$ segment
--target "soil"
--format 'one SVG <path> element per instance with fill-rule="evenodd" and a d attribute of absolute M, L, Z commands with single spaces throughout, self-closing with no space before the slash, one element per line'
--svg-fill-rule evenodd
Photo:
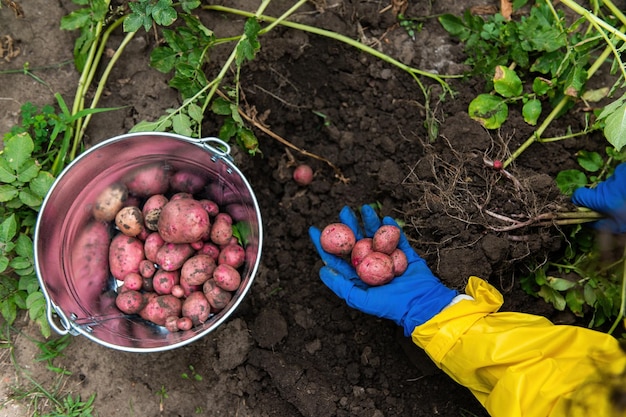
<path fill-rule="evenodd" d="M 206 337 L 176 350 L 141 355 L 108 348 L 78 336 L 53 364 L 70 372 L 69 376 L 60 376 L 32 358 L 38 355 L 39 330 L 25 319 L 18 321 L 13 354 L 2 353 L 1 416 L 25 416 L 34 413 L 33 395 L 20 400 L 15 397 L 16 387 L 29 387 L 25 374 L 54 392 L 80 394 L 83 400 L 96 393 L 95 410 L 99 416 L 301 416 L 305 417 L 486 416 L 486 412 L 469 392 L 431 364 L 428 358 L 392 323 L 349 308 L 319 281 L 317 273 L 322 264 L 308 237 L 308 226 L 322 227 L 336 220 L 341 207 L 379 202 L 382 213 L 406 222 L 405 231 L 414 247 L 446 285 L 461 290 L 471 274 L 485 278 L 505 294 L 504 310 L 542 314 L 557 322 L 575 323 L 574 318 L 521 291 L 519 280 L 529 264 L 557 255 L 565 243 L 563 231 L 554 226 L 511 229 L 502 216 L 522 221 L 569 205 L 552 180 L 558 171 L 576 167 L 575 152 L 588 146 L 588 139 L 533 145 L 508 169 L 516 181 L 488 167 L 484 160 L 504 159 L 533 132 L 515 109 L 501 131 L 488 131 L 467 116 L 467 104 L 485 87 L 482 79 L 452 78 L 449 82 L 456 95 L 439 100 L 441 88 L 429 79 L 421 79 L 431 90 L 430 108 L 440 127 L 435 140 L 429 140 L 424 97 L 415 80 L 405 72 L 374 57 L 328 38 L 279 27 L 262 38 L 261 53 L 242 70 L 241 84 L 248 108 L 262 115 L 269 129 L 296 147 L 330 161 L 335 167 L 290 147 L 257 130 L 262 155 L 251 157 L 234 146 L 233 157 L 257 194 L 264 226 L 264 248 L 259 270 L 248 296 L 227 322 Z M 75 33 L 59 30 L 59 19 L 75 7 L 68 1 L 31 0 L 18 2 L 24 14 L 17 17 L 7 1 L 0 10 L 0 37 L 5 47 L 0 65 L 0 132 L 6 132 L 19 121 L 19 106 L 28 101 L 38 105 L 55 104 L 54 92 L 71 101 L 79 77 L 71 62 Z M 463 74 L 463 46 L 448 36 L 433 17 L 412 38 L 399 26 L 386 1 L 327 0 L 308 4 L 295 19 L 358 39 L 413 67 L 441 74 Z M 140 120 L 154 120 L 181 101 L 167 83 L 169 77 L 148 67 L 149 51 L 157 44 L 154 33 L 142 33 L 132 41 L 110 78 L 101 107 L 125 106 L 122 110 L 95 115 L 87 132 L 88 146 L 126 132 Z M 442 13 L 461 14 L 466 7 L 485 5 L 482 1 L 411 2 L 406 16 L 432 16 Z M 241 33 L 243 18 L 200 12 L 200 18 L 221 37 Z M 547 137 L 584 126 L 583 113 L 574 111 L 550 127 Z M 297 163 L 309 163 L 314 169 L 314 182 L 303 188 L 290 178 Z M 276 0 L 266 14 L 277 16 L 288 7 L 290 1 Z M 255 11 L 256 1 L 232 0 L 225 5 Z M 217 121 L 208 120 L 204 132 L 217 132 Z M 215 50 L 215 68 L 228 50 Z M 26 64 L 43 83 L 21 72 Z M 115 33 L 110 44 L 120 43 L 123 33 Z"/>

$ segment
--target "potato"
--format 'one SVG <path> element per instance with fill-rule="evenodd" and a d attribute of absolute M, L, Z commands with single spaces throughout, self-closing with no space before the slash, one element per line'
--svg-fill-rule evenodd
<path fill-rule="evenodd" d="M 231 217 L 227 214 L 223 213 L 219 213 L 215 218 L 212 227 L 211 225 L 210 239 L 213 243 L 219 246 L 228 244 L 232 237 L 232 221 Z"/>
<path fill-rule="evenodd" d="M 188 297 L 191 293 L 201 291 L 202 289 L 202 285 L 194 285 L 190 284 L 185 280 L 181 279 L 180 284 L 181 287 L 183 291 L 183 297 Z"/>
<path fill-rule="evenodd" d="M 180 270 L 168 271 L 159 268 L 152 279 L 154 292 L 160 295 L 171 294 L 172 288 L 180 283 Z"/>
<path fill-rule="evenodd" d="M 144 229 L 144 221 L 142 213 L 138 207 L 132 206 L 128 206 L 123 208 L 116 214 L 115 223 L 118 229 L 125 235 L 135 237 L 139 235 Z"/>
<path fill-rule="evenodd" d="M 216 262 L 211 256 L 203 254 L 197 254 L 186 260 L 181 269 L 181 279 L 192 285 L 202 285 L 207 280 L 211 278 L 216 266 Z"/>
<path fill-rule="evenodd" d="M 191 293 L 183 302 L 181 315 L 184 317 L 189 317 L 194 325 L 199 325 L 205 322 L 209 317 L 211 310 L 209 303 L 203 292 L 200 291 Z"/>
<path fill-rule="evenodd" d="M 191 319 L 187 317 L 179 317 L 177 321 L 177 326 L 180 331 L 184 331 L 189 330 L 193 327 L 193 323 Z"/>
<path fill-rule="evenodd" d="M 223 289 L 218 286 L 213 278 L 204 283 L 202 290 L 210 304 L 214 312 L 220 311 L 228 305 L 232 299 L 232 295 L 230 292 Z"/>
<path fill-rule="evenodd" d="M 169 201 L 165 195 L 161 194 L 156 194 L 149 197 L 144 204 L 142 208 L 142 214 L 144 219 L 145 227 L 149 230 L 154 231 L 158 230 L 158 220 L 162 209 Z"/>
<path fill-rule="evenodd" d="M 192 194 L 183 192 L 179 192 L 174 194 L 170 197 L 170 201 L 174 201 L 182 199 L 192 199 L 194 198 Z"/>
<path fill-rule="evenodd" d="M 303 186 L 309 185 L 313 180 L 313 176 L 314 176 L 312 168 L 306 164 L 301 164 L 296 167 L 293 173 L 293 179 L 298 185 Z"/>
<path fill-rule="evenodd" d="M 123 286 L 128 289 L 139 291 L 143 288 L 143 277 L 138 273 L 133 272 L 128 274 L 124 277 L 124 282 Z"/>
<path fill-rule="evenodd" d="M 244 264 L 245 258 L 245 250 L 242 246 L 237 243 L 230 243 L 222 248 L 218 256 L 217 263 L 220 264 L 228 264 L 236 269 L 240 267 Z"/>
<path fill-rule="evenodd" d="M 179 299 L 171 295 L 157 295 L 149 298 L 145 306 L 139 311 L 139 315 L 144 319 L 161 326 L 165 324 L 167 317 L 174 316 L 180 317 L 182 310 L 182 301 Z"/>
<path fill-rule="evenodd" d="M 125 183 L 130 193 L 140 197 L 149 197 L 156 194 L 165 194 L 169 188 L 169 182 L 171 175 L 171 167 L 164 163 L 154 163 L 136 169 L 127 177 Z"/>
<path fill-rule="evenodd" d="M 205 186 L 205 182 L 204 178 L 200 175 L 186 170 L 182 170 L 173 174 L 170 180 L 170 185 L 171 189 L 175 192 L 185 192 L 191 194 L 195 194 L 203 190 Z"/>
<path fill-rule="evenodd" d="M 144 242 L 144 250 L 146 259 L 154 263 L 157 263 L 157 254 L 159 250 L 165 243 L 165 242 L 162 238 L 159 233 L 155 232 L 147 236 Z"/>
<path fill-rule="evenodd" d="M 356 267 L 357 274 L 362 281 L 369 285 L 374 286 L 384 285 L 389 282 L 394 278 L 393 261 L 389 255 L 379 252 L 374 251 L 367 255 Z"/>
<path fill-rule="evenodd" d="M 236 269 L 229 265 L 225 264 L 221 264 L 216 267 L 213 273 L 213 278 L 217 286 L 227 291 L 234 291 L 238 289 L 241 282 L 241 278 L 240 274 Z"/>
<path fill-rule="evenodd" d="M 404 273 L 408 267 L 408 261 L 405 253 L 401 249 L 397 248 L 390 255 L 393 262 L 394 276 L 398 276 Z"/>
<path fill-rule="evenodd" d="M 211 226 L 208 214 L 197 200 L 191 199 L 181 199 L 179 200 L 169 201 L 163 208 L 159 217 L 158 224 L 158 231 L 165 242 L 175 243 L 191 243 L 200 240 Z"/>
<path fill-rule="evenodd" d="M 156 267 L 154 263 L 151 261 L 146 259 L 142 261 L 141 261 L 139 265 L 139 274 L 144 278 L 152 278 L 156 271 Z M 145 244 L 144 247 L 145 249 Z"/>
<path fill-rule="evenodd" d="M 116 183 L 109 186 L 102 191 L 97 198 L 92 209 L 92 213 L 95 219 L 99 221 L 104 221 L 106 222 L 113 221 L 117 213 L 123 206 L 128 197 L 128 189 L 124 184 Z"/>
<path fill-rule="evenodd" d="M 185 261 L 191 257 L 195 252 L 189 243 L 181 243 L 177 244 L 173 243 L 165 243 L 158 251 L 156 255 L 156 261 L 155 263 L 159 265 L 161 269 L 168 271 L 173 271 L 181 268 Z"/>
<path fill-rule="evenodd" d="M 119 280 L 123 280 L 126 275 L 133 272 L 139 273 L 139 266 L 144 257 L 144 244 L 137 238 L 124 235 L 120 233 L 112 239 L 109 249 L 109 268 L 112 276 Z"/>
<path fill-rule="evenodd" d="M 209 242 L 205 242 L 203 246 L 203 247 L 198 250 L 198 254 L 205 254 L 211 256 L 216 262 L 220 252 L 220 251 L 219 247 L 213 243 Z"/>
<path fill-rule="evenodd" d="M 183 287 L 179 284 L 172 286 L 171 293 L 172 295 L 178 298 L 183 298 L 185 295 L 185 291 Z"/>
<path fill-rule="evenodd" d="M 199 201 L 205 210 L 206 210 L 210 217 L 215 217 L 219 212 L 219 208 L 218 204 L 211 200 L 205 199 L 204 199 L 199 200 Z"/>
<path fill-rule="evenodd" d="M 126 314 L 136 314 L 143 309 L 146 303 L 146 299 L 144 298 L 143 294 L 138 291 L 129 289 L 125 291 L 118 293 L 115 300 L 115 303 L 119 310 Z"/>
<path fill-rule="evenodd" d="M 396 248 L 400 239 L 401 231 L 398 227 L 391 225 L 383 225 L 376 231 L 372 239 L 372 247 L 374 251 L 381 252 L 390 255 Z"/>
<path fill-rule="evenodd" d="M 372 246 L 372 238 L 364 238 L 357 241 L 356 242 L 351 252 L 351 264 L 355 267 L 362 261 L 365 256 L 373 251 Z"/>
<path fill-rule="evenodd" d="M 342 223 L 331 223 L 324 228 L 321 233 L 320 239 L 321 247 L 327 252 L 339 256 L 346 256 L 350 254 L 356 242 L 356 238 L 352 230 L 346 225 Z"/>
<path fill-rule="evenodd" d="M 177 323 L 179 319 L 179 317 L 175 316 L 168 316 L 165 321 L 164 327 L 170 332 L 177 332 L 179 329 Z"/>

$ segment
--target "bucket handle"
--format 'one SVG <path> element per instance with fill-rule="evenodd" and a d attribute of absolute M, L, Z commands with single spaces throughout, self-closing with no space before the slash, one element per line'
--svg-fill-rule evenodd
<path fill-rule="evenodd" d="M 45 297 L 47 306 L 46 305 L 47 317 L 48 322 L 55 332 L 62 336 L 69 333 L 76 336 L 78 333 L 71 324 L 70 321 L 60 308 L 55 305 L 53 305 L 49 297 Z M 57 315 L 62 327 L 62 328 L 58 326 L 52 314 L 53 310 Z"/>
<path fill-rule="evenodd" d="M 201 139 L 187 138 L 193 143 L 206 149 L 211 153 L 221 158 L 225 158 L 232 161 L 231 152 L 231 146 L 227 143 L 220 139 L 216 137 L 206 137 Z"/>

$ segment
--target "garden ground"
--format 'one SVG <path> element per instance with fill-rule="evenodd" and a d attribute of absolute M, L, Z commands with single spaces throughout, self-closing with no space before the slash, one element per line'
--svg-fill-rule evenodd
<path fill-rule="evenodd" d="M 252 157 L 234 148 L 235 162 L 253 185 L 261 210 L 265 233 L 261 265 L 248 297 L 222 327 L 200 340 L 176 350 L 142 355 L 110 349 L 78 336 L 53 364 L 70 372 L 66 377 L 47 369 L 45 362 L 36 362 L 38 329 L 24 319 L 17 322 L 12 355 L 6 349 L 1 354 L 0 416 L 31 416 L 36 392 L 29 378 L 50 390 L 81 395 L 83 400 L 96 393 L 95 410 L 99 416 L 302 416 L 306 417 L 487 416 L 472 395 L 436 368 L 392 323 L 350 309 L 319 281 L 317 273 L 321 263 L 308 237 L 307 228 L 335 221 L 340 208 L 378 202 L 383 213 L 402 220 L 413 246 L 445 284 L 461 290 L 470 275 L 482 276 L 506 295 L 503 309 L 541 314 L 561 323 L 575 323 L 573 315 L 562 313 L 520 290 L 519 277 L 533 260 L 543 260 L 561 251 L 565 237 L 557 227 L 531 227 L 507 231 L 500 217 L 527 218 L 569 206 L 552 180 L 560 170 L 576 167 L 575 152 L 588 146 L 588 138 L 530 147 L 510 169 L 520 186 L 485 165 L 484 159 L 504 159 L 534 131 L 514 112 L 500 131 L 488 131 L 467 116 L 468 102 L 483 90 L 484 80 L 448 79 L 456 94 L 439 100 L 440 87 L 433 83 L 429 110 L 417 84 L 406 72 L 334 40 L 287 28 L 278 28 L 261 38 L 261 52 L 242 71 L 241 85 L 248 114 L 255 114 L 271 131 L 297 147 L 332 162 L 336 169 L 257 130 L 262 154 Z M 71 62 L 75 34 L 59 30 L 59 20 L 75 7 L 68 1 L 19 1 L 24 16 L 18 16 L 7 1 L 0 10 L 0 38 L 3 46 L 0 67 L 0 132 L 5 132 L 18 122 L 20 105 L 29 101 L 38 105 L 55 104 L 54 92 L 72 98 L 79 77 Z M 330 0 L 313 2 L 293 18 L 360 40 L 413 67 L 442 74 L 463 74 L 463 49 L 433 18 L 425 19 L 413 38 L 401 27 L 385 0 L 368 1 Z M 134 38 L 111 76 L 100 107 L 125 106 L 120 110 L 95 115 L 87 133 L 89 145 L 126 132 L 141 120 L 154 120 L 179 101 L 176 92 L 167 86 L 168 76 L 148 67 L 149 52 L 156 42 L 154 33 L 142 33 Z M 461 14 L 466 7 L 490 5 L 485 12 L 497 11 L 497 2 L 447 0 L 409 3 L 406 16 L 432 16 L 442 13 Z M 243 18 L 200 11 L 200 19 L 220 37 L 241 34 Z M 316 175 L 310 187 L 300 187 L 290 179 L 295 164 L 305 162 L 313 166 Z M 583 115 L 575 112 L 549 127 L 554 135 L 583 126 Z M 228 0 L 225 5 L 252 11 L 258 6 L 251 0 Z M 265 14 L 278 16 L 291 2 L 276 0 Z M 427 117 L 440 125 L 435 141 L 429 139 Z M 23 400 L 15 399 L 16 388 L 34 391 Z M 215 133 L 219 126 L 207 124 L 202 131 Z M 216 67 L 224 51 L 216 50 L 213 62 Z M 21 71 L 26 63 L 36 78 Z M 122 33 L 116 33 L 112 43 L 121 41 Z"/>

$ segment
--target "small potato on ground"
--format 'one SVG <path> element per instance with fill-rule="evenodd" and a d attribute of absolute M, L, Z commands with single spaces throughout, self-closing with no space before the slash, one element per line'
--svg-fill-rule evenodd
<path fill-rule="evenodd" d="M 309 185 L 313 180 L 313 170 L 309 165 L 305 164 L 301 164 L 296 167 L 293 173 L 293 178 L 295 182 L 299 185 L 304 186 Z"/>

